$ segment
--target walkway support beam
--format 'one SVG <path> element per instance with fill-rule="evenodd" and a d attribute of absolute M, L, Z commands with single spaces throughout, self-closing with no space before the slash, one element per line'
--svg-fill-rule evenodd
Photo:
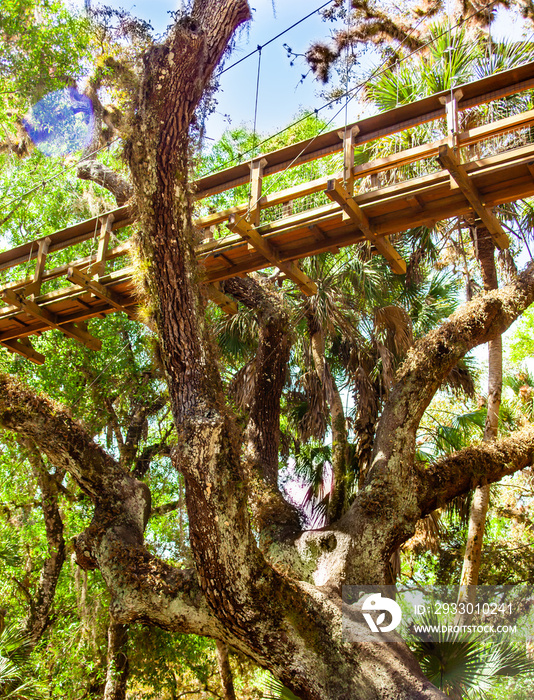
<path fill-rule="evenodd" d="M 52 238 L 48 237 L 39 241 L 38 247 L 37 262 L 33 280 L 31 284 L 26 286 L 25 292 L 26 296 L 31 294 L 35 296 L 39 295 L 41 289 L 45 267 L 46 259 Z"/>
<path fill-rule="evenodd" d="M 471 181 L 467 173 L 463 167 L 458 161 L 451 146 L 445 144 L 439 147 L 438 158 L 441 164 L 450 174 L 467 200 L 488 230 L 498 248 L 502 250 L 509 247 L 509 240 L 500 223 L 492 211 L 485 206 L 475 186 Z"/>
<path fill-rule="evenodd" d="M 101 341 L 93 336 L 85 330 L 71 322 L 60 324 L 55 315 L 47 309 L 26 298 L 22 295 L 10 290 L 3 290 L 2 295 L 3 299 L 14 306 L 18 307 L 29 315 L 46 323 L 48 327 L 58 329 L 69 337 L 76 340 L 85 346 L 93 350 L 100 350 L 102 346 Z"/>
<path fill-rule="evenodd" d="M 135 318 L 135 314 L 126 308 L 118 295 L 108 290 L 105 286 L 90 278 L 78 269 L 71 267 L 67 273 L 67 278 L 69 282 L 85 289 L 96 297 L 108 302 L 115 310 L 126 313 L 131 318 Z"/>
<path fill-rule="evenodd" d="M 397 274 L 405 274 L 406 270 L 406 263 L 399 254 L 386 237 L 377 237 L 372 230 L 368 219 L 365 213 L 350 195 L 340 182 L 336 180 L 329 180 L 328 183 L 326 193 L 331 200 L 339 204 L 342 209 L 348 216 L 359 228 L 367 240 L 373 243 L 377 251 L 383 255 L 390 265 L 393 272 Z"/>
<path fill-rule="evenodd" d="M 251 183 L 249 205 L 249 213 L 248 217 L 250 222 L 253 226 L 259 226 L 261 211 L 260 203 L 262 192 L 263 170 L 267 162 L 263 157 L 262 159 L 253 160 L 251 164 Z"/>
<path fill-rule="evenodd" d="M 271 243 L 266 239 L 262 237 L 260 233 L 243 218 L 238 218 L 232 215 L 229 220 L 228 227 L 237 233 L 250 244 L 270 262 L 281 271 L 298 286 L 305 295 L 310 296 L 314 295 L 317 291 L 316 285 L 306 274 L 302 272 L 294 262 L 290 261 L 282 261 L 279 254 Z"/>
<path fill-rule="evenodd" d="M 235 315 L 238 311 L 237 302 L 231 299 L 218 288 L 219 283 L 214 283 L 206 284 L 206 289 L 208 298 L 219 306 L 226 313 L 230 315 Z"/>
<path fill-rule="evenodd" d="M 43 365 L 46 359 L 45 356 L 35 350 L 28 339 L 23 337 L 18 339 L 5 340 L 0 343 L 0 346 L 5 348 L 25 358 L 38 365 Z"/>

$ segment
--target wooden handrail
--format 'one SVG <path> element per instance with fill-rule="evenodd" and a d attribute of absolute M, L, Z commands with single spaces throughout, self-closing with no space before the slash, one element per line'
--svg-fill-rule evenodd
<path fill-rule="evenodd" d="M 440 99 L 450 93 L 446 91 L 362 120 L 347 127 L 360 129 L 353 139 L 355 146 L 446 115 Z M 460 86 L 462 96 L 457 108 L 462 110 L 529 89 L 534 87 L 534 61 L 521 66 Z M 263 170 L 263 176 L 344 150 L 337 128 L 329 132 L 254 158 L 267 160 Z M 109 214 L 114 214 L 113 231 L 126 227 L 135 221 L 135 211 L 127 205 L 50 234 L 49 254 L 93 238 L 100 219 Z M 248 182 L 250 178 L 250 161 L 194 181 L 196 201 Z M 402 164 L 437 155 L 441 141 L 412 149 L 361 165 L 355 166 L 353 175 L 360 177 L 396 167 Z M 504 132 L 533 124 L 532 111 L 460 133 L 459 138 L 460 145 L 469 145 Z M 259 202 L 260 209 L 281 203 L 325 189 L 327 180 L 335 176 L 331 174 L 323 178 L 262 197 Z M 49 236 L 44 236 L 0 254 L 0 271 L 37 258 L 40 243 Z M 242 214 L 248 209 L 245 204 L 198 219 L 197 225 L 205 227 L 226 221 L 231 214 Z"/>
<path fill-rule="evenodd" d="M 433 142 L 412 148 L 403 150 L 394 154 L 354 166 L 353 173 L 355 178 L 361 178 L 374 174 L 394 169 L 422 160 L 437 156 L 441 146 L 448 142 L 445 138 Z M 492 123 L 460 132 L 457 137 L 459 147 L 469 146 L 500 135 L 534 125 L 534 109 L 523 113 L 502 119 Z M 272 193 L 261 197 L 258 203 L 258 208 L 263 209 L 321 191 L 325 189 L 328 181 L 333 178 L 339 178 L 341 174 L 332 174 L 289 188 Z M 200 228 L 204 228 L 222 223 L 232 215 L 241 215 L 247 212 L 247 204 L 242 204 L 211 214 L 196 219 L 194 224 Z"/>
<path fill-rule="evenodd" d="M 358 127 L 359 131 L 354 140 L 354 145 L 360 145 L 445 116 L 445 108 L 440 99 L 450 94 L 450 89 L 422 99 L 378 114 L 348 125 L 347 130 Z M 458 110 L 463 110 L 523 91 L 534 87 L 534 61 L 454 88 L 462 91 L 462 97 L 458 102 Z M 265 159 L 266 163 L 263 170 L 264 177 L 343 150 L 343 143 L 336 128 L 330 131 L 277 150 L 259 155 L 255 159 Z M 196 192 L 195 199 L 199 200 L 211 195 L 220 193 L 249 182 L 250 178 L 250 160 L 240 164 L 200 178 L 195 181 Z"/>

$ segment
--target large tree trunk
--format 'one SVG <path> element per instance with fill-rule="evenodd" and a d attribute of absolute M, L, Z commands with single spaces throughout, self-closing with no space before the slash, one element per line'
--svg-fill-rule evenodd
<path fill-rule="evenodd" d="M 174 418 L 180 439 L 174 462 L 185 478 L 191 545 L 200 584 L 207 603 L 233 639 L 232 643 L 269 668 L 304 700 L 339 700 L 353 698 L 443 698 L 423 677 L 405 646 L 372 645 L 362 653 L 339 637 L 340 609 L 321 594 L 310 595 L 303 587 L 270 567 L 259 550 L 251 528 L 247 495 L 248 481 L 241 460 L 241 437 L 236 418 L 228 411 L 204 318 L 204 302 L 201 296 L 192 242 L 191 213 L 187 183 L 188 131 L 195 107 L 235 27 L 248 16 L 248 5 L 242 0 L 195 2 L 191 17 L 176 24 L 165 44 L 154 48 L 147 57 L 135 113 L 134 134 L 127 149 L 140 217 L 141 251 L 147 270 L 146 280 L 158 332 Z"/>
<path fill-rule="evenodd" d="M 476 487 L 470 510 L 468 534 L 461 575 L 459 601 L 474 603 L 476 596 L 475 586 L 478 584 L 482 555 L 485 527 L 490 495 L 489 483 Z M 502 335 L 498 336 L 488 343 L 488 388 L 487 411 L 483 440 L 487 442 L 495 442 L 498 432 L 498 425 L 502 388 Z M 494 243 L 488 230 L 479 226 L 474 232 L 475 251 L 481 267 L 484 289 L 487 291 L 498 288 L 498 281 L 494 255 Z"/>
<path fill-rule="evenodd" d="M 224 696 L 224 700 L 236 700 L 236 698 L 231 669 L 229 661 L 228 645 L 218 640 L 216 642 L 216 652 L 217 660 Z"/>
<path fill-rule="evenodd" d="M 128 637 L 128 625 L 118 624 L 111 618 L 108 627 L 108 641 L 106 681 L 104 693 L 104 700 L 125 700 L 129 670 L 129 664 L 127 651 Z"/>

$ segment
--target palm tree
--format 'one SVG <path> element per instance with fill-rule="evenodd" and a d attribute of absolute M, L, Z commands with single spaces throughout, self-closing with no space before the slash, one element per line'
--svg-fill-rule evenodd
<path fill-rule="evenodd" d="M 358 317 L 356 301 L 348 283 L 351 260 L 346 252 L 336 257 L 331 254 L 324 254 L 309 260 L 306 265 L 307 274 L 315 280 L 318 288 L 317 294 L 301 302 L 299 306 L 306 323 L 306 331 L 313 368 L 324 390 L 324 397 L 329 409 L 332 443 L 331 454 L 332 480 L 327 510 L 327 518 L 330 523 L 338 518 L 347 507 L 349 497 L 347 480 L 350 457 L 347 423 L 341 395 L 332 361 L 328 356 L 327 345 L 331 345 L 334 339 L 339 338 L 353 342 L 358 336 Z"/>
<path fill-rule="evenodd" d="M 383 110 L 441 91 L 451 89 L 473 78 L 479 78 L 533 59 L 534 45 L 524 42 L 491 43 L 484 32 L 474 33 L 462 27 L 453 33 L 446 31 L 446 26 L 437 24 L 430 28 L 428 39 L 432 40 L 427 51 L 413 62 L 404 62 L 396 68 L 384 73 L 369 85 L 367 99 Z M 482 543 L 489 498 L 489 487 L 482 486 L 476 489 L 471 508 L 469 531 L 461 582 L 467 586 L 478 583 Z M 484 437 L 486 441 L 496 439 L 502 380 L 502 342 L 499 337 L 489 345 L 488 407 Z M 434 122 L 406 131 L 392 139 L 390 144 L 381 140 L 379 154 L 376 145 L 367 151 L 370 157 L 387 155 L 384 149 L 402 149 L 445 136 L 444 123 Z M 494 247 L 489 233 L 480 227 L 471 226 L 474 254 L 478 260 L 485 290 L 494 289 L 498 286 L 494 258 Z M 462 129 L 472 126 L 488 111 L 500 112 L 515 101 L 503 100 L 463 113 Z M 442 230 L 452 241 L 456 250 L 464 250 L 464 242 L 460 226 L 453 225 Z M 389 173 L 387 177 L 412 176 L 419 174 L 412 164 L 393 175 Z M 428 170 L 439 166 L 429 159 L 424 167 Z M 494 149 L 496 144 L 491 142 L 478 147 Z M 464 252 L 464 263 L 470 285 L 467 257 Z M 473 589 L 463 588 L 464 594 Z"/>
<path fill-rule="evenodd" d="M 493 697 L 492 692 L 504 679 L 530 673 L 534 670 L 534 663 L 529 657 L 525 648 L 517 647 L 507 639 L 489 640 L 483 635 L 460 631 L 449 631 L 448 626 L 443 626 L 443 620 L 436 616 L 428 615 L 420 623 L 436 627 L 440 632 L 434 632 L 431 639 L 426 633 L 413 633 L 409 641 L 409 645 L 417 658 L 426 677 L 455 700 L 488 700 Z"/>
<path fill-rule="evenodd" d="M 307 483 L 306 502 L 314 503 L 312 519 L 317 523 L 324 514 L 331 520 L 345 511 L 362 482 L 370 463 L 370 449 L 382 404 L 393 384 L 396 371 L 413 341 L 453 311 L 457 296 L 457 285 L 450 275 L 440 272 L 436 273 L 424 258 L 425 250 L 418 254 L 411 279 L 398 279 L 379 257 L 366 259 L 366 246 L 356 246 L 337 256 L 323 255 L 305 263 L 306 274 L 314 279 L 319 291 L 313 299 L 296 299 L 297 319 L 303 318 L 302 328 L 298 327 L 294 358 L 300 369 L 296 371 L 301 381 L 314 372 L 323 388 L 321 400 L 307 401 L 315 410 L 299 413 L 299 421 L 324 426 L 314 436 L 321 441 L 325 425 L 315 417 L 327 408 L 329 412 L 332 447 L 325 450 L 319 443 L 300 448 L 296 461 L 297 475 Z M 450 380 L 472 392 L 473 384 L 466 368 L 453 371 Z M 354 406 L 352 418 L 344 413 L 341 389 L 352 396 Z M 325 493 L 326 469 L 332 468 L 333 483 L 330 493 Z M 416 240 L 415 236 L 407 236 L 404 244 L 407 250 Z M 312 436 L 311 432 L 300 436 L 304 442 Z M 296 405 L 302 410 L 307 404 L 302 401 Z"/>
<path fill-rule="evenodd" d="M 474 602 L 475 587 L 478 583 L 486 518 L 489 505 L 490 488 L 487 484 L 476 487 L 471 506 L 469 521 L 469 527 L 460 582 L 461 586 L 460 599 L 466 602 Z M 490 443 L 496 439 L 498 431 L 500 405 L 501 401 L 503 368 L 502 359 L 502 338 L 500 335 L 488 344 L 488 389 L 487 412 L 483 440 Z M 489 233 L 486 229 L 480 227 L 474 229 L 475 245 L 476 254 L 480 264 L 485 291 L 498 288 L 497 273 L 494 256 L 494 244 Z"/>
<path fill-rule="evenodd" d="M 7 624 L 0 633 L 0 697 L 12 700 L 39 700 L 45 697 L 45 689 L 34 676 L 29 659 L 32 647 L 32 642 L 29 636 L 25 634 L 14 624 Z"/>

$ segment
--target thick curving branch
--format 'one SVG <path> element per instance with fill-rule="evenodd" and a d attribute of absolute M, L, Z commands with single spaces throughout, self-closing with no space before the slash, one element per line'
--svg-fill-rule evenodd
<path fill-rule="evenodd" d="M 58 469 L 67 471 L 96 506 L 93 521 L 87 530 L 75 539 L 78 563 L 85 568 L 99 568 L 113 596 L 111 608 L 117 621 L 125 624 L 142 619 L 169 629 L 223 638 L 226 634 L 206 603 L 199 586 L 196 574 L 192 571 L 175 569 L 150 554 L 143 545 L 143 532 L 150 510 L 150 494 L 146 485 L 132 477 L 87 434 L 81 425 L 74 421 L 68 412 L 46 397 L 37 395 L 11 377 L 0 374 L 0 429 L 14 431 L 22 439 L 38 447 Z M 60 548 L 62 534 L 52 509 L 50 514 L 57 543 Z M 47 506 L 53 509 L 53 501 Z"/>
<path fill-rule="evenodd" d="M 534 263 L 531 263 L 513 282 L 500 289 L 486 293 L 465 304 L 437 329 L 429 333 L 414 345 L 399 372 L 399 378 L 380 418 L 374 450 L 374 469 L 384 462 L 384 455 L 390 455 L 396 432 L 401 427 L 414 434 L 429 403 L 456 363 L 472 349 L 501 335 L 534 300 Z"/>
<path fill-rule="evenodd" d="M 419 504 L 415 495 L 418 484 L 418 476 L 414 466 L 416 432 L 424 412 L 435 394 L 459 359 L 472 349 L 501 335 L 534 300 L 534 264 L 530 264 L 514 281 L 498 290 L 490 291 L 465 304 L 437 329 L 429 333 L 414 346 L 400 370 L 398 380 L 385 406 L 378 425 L 373 451 L 372 465 L 366 478 L 363 491 L 354 506 L 385 515 L 393 509 L 399 512 L 408 523 L 419 516 Z M 412 495 L 408 497 L 402 496 L 403 502 L 399 502 L 398 494 L 405 494 L 408 489 Z M 378 500 L 383 507 L 375 506 Z"/>
<path fill-rule="evenodd" d="M 82 490 L 94 500 L 98 499 L 102 494 L 118 490 L 112 486 L 114 481 L 121 481 L 125 474 L 116 461 L 91 439 L 81 425 L 72 419 L 67 411 L 45 396 L 37 394 L 9 375 L 0 375 L 0 427 L 13 431 L 22 437 L 32 440 L 57 468 L 66 470 L 72 475 Z"/>
<path fill-rule="evenodd" d="M 398 380 L 387 401 L 379 421 L 373 448 L 372 464 L 361 490 L 347 513 L 329 528 L 319 533 L 305 533 L 297 542 L 297 549 L 316 552 L 315 583 L 339 588 L 343 583 L 388 583 L 387 564 L 394 549 L 412 536 L 424 502 L 421 493 L 427 493 L 423 474 L 415 465 L 415 438 L 420 421 L 432 398 L 459 359 L 473 348 L 502 334 L 534 300 L 534 264 L 530 264 L 513 282 L 500 289 L 486 293 L 464 305 L 437 329 L 429 333 L 414 346 L 400 370 Z M 473 474 L 474 464 L 466 473 Z"/>
<path fill-rule="evenodd" d="M 95 119 L 94 132 L 91 141 L 85 149 L 82 161 L 77 166 L 77 176 L 81 179 L 92 181 L 111 192 L 115 197 L 117 204 L 122 207 L 133 195 L 133 187 L 122 175 L 106 165 L 96 160 L 96 151 L 107 142 L 103 137 L 103 130 L 105 115 L 105 110 L 99 98 L 97 90 L 98 86 L 90 81 L 86 94 L 91 100 L 93 107 Z"/>
<path fill-rule="evenodd" d="M 506 476 L 532 465 L 534 458 L 534 425 L 529 424 L 521 430 L 514 433 L 507 437 L 492 443 L 484 443 L 463 449 L 449 456 L 443 458 L 431 465 L 420 469 L 420 477 L 421 485 L 419 493 L 421 512 L 423 517 L 437 508 L 446 504 L 456 497 L 468 492 L 477 486 L 494 483 Z"/>
<path fill-rule="evenodd" d="M 257 352 L 255 359 L 254 384 L 245 434 L 245 458 L 252 498 L 255 506 L 255 518 L 257 529 L 265 535 L 268 528 L 271 537 L 276 537 L 275 530 L 296 532 L 300 529 L 298 513 L 283 497 L 278 487 L 280 424 L 280 402 L 286 379 L 291 343 L 290 316 L 281 296 L 266 279 L 247 278 L 231 278 L 223 283 L 222 289 L 256 313 L 259 327 Z"/>
<path fill-rule="evenodd" d="M 81 162 L 77 168 L 77 176 L 81 179 L 92 181 L 111 192 L 114 196 L 118 206 L 124 205 L 133 195 L 133 187 L 121 174 L 95 159 L 88 159 Z"/>

